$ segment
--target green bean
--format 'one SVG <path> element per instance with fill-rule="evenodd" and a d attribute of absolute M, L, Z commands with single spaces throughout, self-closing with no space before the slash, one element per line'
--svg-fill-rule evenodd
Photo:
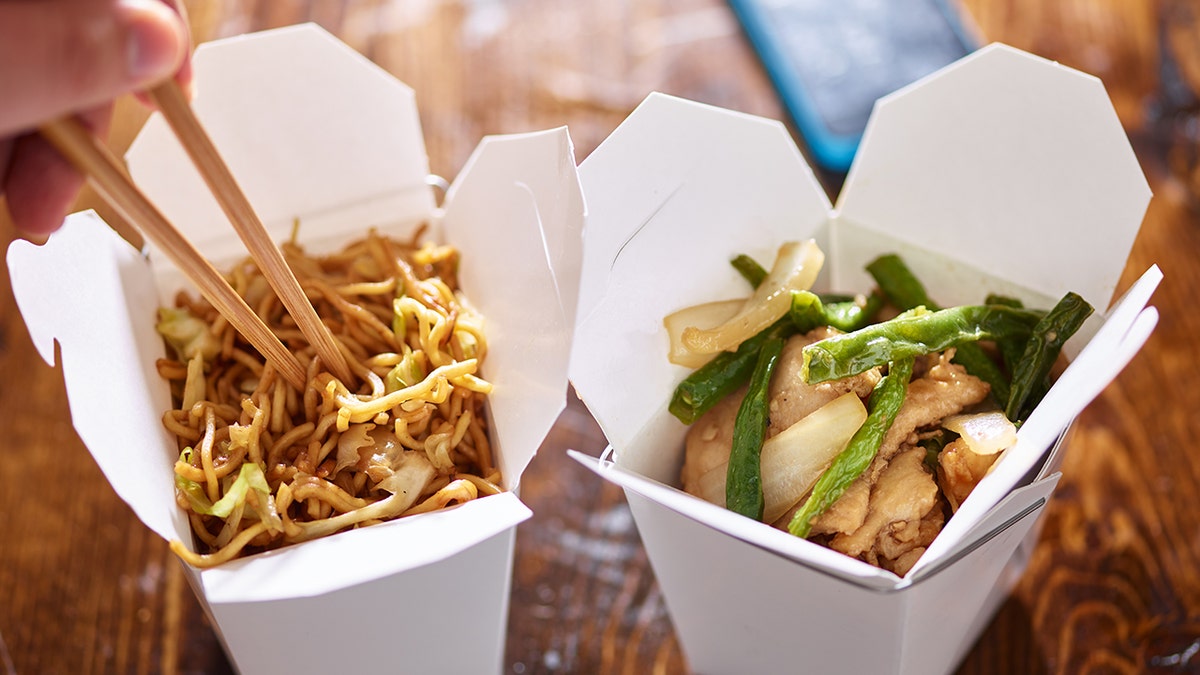
<path fill-rule="evenodd" d="M 884 301 L 882 296 L 876 293 L 866 296 L 865 303 L 861 305 L 855 300 L 836 302 L 824 302 L 826 324 L 844 332 L 852 332 L 868 325 L 882 306 Z"/>
<path fill-rule="evenodd" d="M 792 299 L 788 314 L 788 318 L 799 333 L 805 333 L 817 327 L 825 324 L 825 311 L 822 303 L 818 296 L 808 291 L 793 291 Z"/>
<path fill-rule="evenodd" d="M 968 373 L 990 384 L 990 392 L 997 402 L 1008 400 L 1010 385 L 1009 381 L 995 361 L 985 352 L 981 346 L 973 342 L 968 342 L 957 345 L 952 361 L 963 366 Z"/>
<path fill-rule="evenodd" d="M 1002 305 L 1020 309 L 1024 308 L 1024 304 L 1020 299 L 992 293 L 990 293 L 986 296 L 984 304 L 993 305 Z"/>
<path fill-rule="evenodd" d="M 869 414 L 862 426 L 851 438 L 846 448 L 836 456 L 830 466 L 819 478 L 807 500 L 791 521 L 788 528 L 793 535 L 806 538 L 811 531 L 812 521 L 826 511 L 870 465 L 905 399 L 914 364 L 912 357 L 891 361 L 888 374 L 880 380 L 872 392 L 869 402 Z"/>
<path fill-rule="evenodd" d="M 748 255 L 740 254 L 730 261 L 731 265 L 750 283 L 752 287 L 757 288 L 768 275 L 768 271 L 760 264 Z"/>
<path fill-rule="evenodd" d="M 843 332 L 849 332 L 867 325 L 882 303 L 882 298 L 876 295 L 869 296 L 865 305 L 860 306 L 854 300 L 829 303 L 824 303 L 819 296 L 808 291 L 794 291 L 789 315 L 798 332 L 805 333 L 819 326 L 831 326 Z"/>
<path fill-rule="evenodd" d="M 901 310 L 909 310 L 921 305 L 932 312 L 941 309 L 928 295 L 924 287 L 899 256 L 895 254 L 886 254 L 869 263 L 865 268 L 875 280 L 882 292 Z M 966 343 L 957 346 L 953 361 L 961 365 L 971 374 L 987 382 L 997 402 L 1008 401 L 1010 384 L 998 366 L 978 344 Z"/>
<path fill-rule="evenodd" d="M 947 444 L 947 440 L 944 431 L 939 430 L 935 435 L 932 435 L 920 440 L 917 444 L 926 450 L 926 456 L 924 462 L 931 472 L 936 475 L 939 465 L 939 458 L 941 452 Z"/>
<path fill-rule="evenodd" d="M 761 451 L 767 428 L 769 409 L 769 388 L 771 376 L 780 358 L 784 341 L 782 338 L 771 338 L 764 342 L 759 352 L 751 378 L 749 389 L 739 408 L 735 421 L 732 446 L 727 470 L 726 503 L 728 509 L 757 520 L 761 520 L 764 508 L 761 469 Z"/>
<path fill-rule="evenodd" d="M 1006 416 L 1013 421 L 1023 420 L 1036 406 L 1044 394 L 1050 371 L 1064 344 L 1093 312 L 1093 307 L 1077 294 L 1069 292 L 1034 326 L 1021 359 L 1017 364 L 1013 374 L 1012 390 L 1005 409 Z"/>
<path fill-rule="evenodd" d="M 718 402 L 750 379 L 761 347 L 768 339 L 789 337 L 796 331 L 790 320 L 784 317 L 759 333 L 743 342 L 736 351 L 721 353 L 685 378 L 676 388 L 668 410 L 684 424 L 691 424 Z"/>
<path fill-rule="evenodd" d="M 997 342 L 1003 364 L 1010 376 L 1014 371 L 1024 352 L 1024 350 L 1028 339 L 1005 339 Z M 1016 298 L 994 294 L 987 294 L 984 304 L 993 305 L 1003 305 L 1016 308 L 1024 308 L 1023 302 Z M 1007 394 L 1002 397 L 994 390 L 997 400 L 1006 404 L 1011 394 Z"/>
<path fill-rule="evenodd" d="M 866 266 L 866 270 L 875 280 L 881 292 L 900 310 L 908 310 L 922 305 L 933 312 L 939 308 L 928 295 L 924 287 L 898 255 L 894 254 L 887 254 L 877 258 Z"/>
<path fill-rule="evenodd" d="M 874 324 L 853 332 L 830 337 L 804 347 L 801 375 L 809 383 L 816 383 L 848 377 L 892 361 L 937 352 L 965 342 L 1028 334 L 1040 317 L 1039 313 L 1000 306 L 959 306 L 934 312 L 919 308 L 906 312 L 888 321 Z"/>

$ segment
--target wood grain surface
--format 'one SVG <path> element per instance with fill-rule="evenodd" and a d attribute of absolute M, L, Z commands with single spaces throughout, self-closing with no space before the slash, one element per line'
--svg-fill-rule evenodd
<path fill-rule="evenodd" d="M 1155 193 L 1121 285 L 1155 262 L 1166 276 L 1154 300 L 1162 320 L 1146 348 L 1082 416 L 1027 574 L 959 668 L 959 673 L 1200 673 L 1200 507 L 1200 314 L 1193 305 L 1200 294 L 1200 4 L 1197 0 L 970 0 L 964 3 L 983 35 L 1093 73 L 1105 83 Z M 656 90 L 778 119 L 782 109 L 729 10 L 721 0 L 195 0 L 188 3 L 196 41 L 314 20 L 416 89 L 433 171 L 454 177 L 481 136 L 569 125 L 580 161 L 649 93 Z M 38 358 L 13 301 L 5 267 L 0 294 L 0 673 L 226 673 L 231 669 L 171 553 L 114 494 L 70 426 L 61 373 Z M 564 456 L 565 447 L 599 454 L 604 438 L 583 407 L 573 399 L 523 480 L 522 497 L 538 515 L 519 528 L 505 666 L 509 673 L 680 673 L 688 670 L 622 494 Z M 145 117 L 138 105 L 122 100 L 109 145 L 123 151 Z M 2 245 L 17 236 L 0 215 Z M 835 192 L 839 178 L 826 175 L 825 184 Z M 96 206 L 95 196 L 84 193 L 80 204 Z"/>

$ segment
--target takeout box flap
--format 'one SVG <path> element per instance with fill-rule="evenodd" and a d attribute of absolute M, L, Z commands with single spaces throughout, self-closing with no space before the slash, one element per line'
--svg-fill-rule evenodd
<path fill-rule="evenodd" d="M 485 137 L 448 191 L 442 223 L 447 239 L 455 243 L 466 262 L 460 267 L 460 281 L 472 304 L 484 311 L 489 348 L 484 378 L 494 371 L 506 374 L 488 398 L 498 445 L 503 448 L 499 464 L 506 487 L 513 487 L 566 404 L 567 374 L 574 328 L 584 221 L 584 206 L 571 140 L 565 127 L 542 132 Z M 490 264 L 469 264 L 484 259 Z"/>
<path fill-rule="evenodd" d="M 162 413 L 172 407 L 169 391 L 157 374 L 154 361 L 165 356 L 163 343 L 155 328 L 156 297 L 153 277 L 143 258 L 91 211 L 69 215 L 61 229 L 40 247 L 19 239 L 9 246 L 7 258 L 15 298 L 35 345 L 48 364 L 55 364 L 55 342 L 60 346 L 61 365 L 73 425 L 115 491 L 150 529 L 166 539 L 177 538 L 189 528 L 185 514 L 173 502 L 174 439 L 161 424 Z"/>
<path fill-rule="evenodd" d="M 434 213 L 433 193 L 427 182 L 428 164 L 414 93 L 410 88 L 314 24 L 304 24 L 202 44 L 195 51 L 193 64 L 196 93 L 192 108 L 271 235 L 277 242 L 288 238 L 297 219 L 305 241 L 340 241 L 346 234 L 364 232 L 367 227 L 395 222 L 400 213 L 407 219 L 430 219 Z M 153 114 L 125 156 L 136 183 L 186 238 L 217 265 L 245 256 L 244 250 L 218 204 L 162 116 Z"/>
<path fill-rule="evenodd" d="M 1059 438 L 1072 422 L 1116 377 L 1141 349 L 1156 326 L 1158 318 L 1157 309 L 1146 305 L 1163 277 L 1157 266 L 1152 266 L 1121 297 L 1097 332 L 1054 383 L 1041 402 L 1019 429 L 1016 444 L 1008 448 L 951 519 L 909 574 L 919 574 L 923 568 L 939 564 L 986 533 L 986 524 L 1024 478 L 1035 470 L 1050 459 Z"/>
<path fill-rule="evenodd" d="M 614 446 L 625 449 L 667 404 L 661 392 L 674 386 L 683 369 L 664 367 L 666 349 L 661 337 L 663 316 L 688 304 L 738 297 L 745 285 L 728 264 L 731 251 L 748 253 L 761 260 L 771 260 L 780 240 L 801 237 L 823 238 L 830 203 L 782 124 L 661 94 L 652 94 L 579 166 L 588 206 L 577 329 L 570 378 Z M 671 250 L 672 264 L 664 266 L 659 259 L 663 250 Z"/>
<path fill-rule="evenodd" d="M 1152 194 L 1101 81 L 1097 78 L 1001 44 L 992 44 L 877 102 L 838 201 L 839 217 L 941 255 L 953 264 L 1025 286 L 1055 299 L 1074 290 L 1102 312 L 1109 304 Z M 866 283 L 859 261 L 845 260 L 847 270 Z"/>
<path fill-rule="evenodd" d="M 256 171 L 249 196 L 264 220 L 303 220 L 297 241 L 314 253 L 335 250 L 372 228 L 405 240 L 425 221 L 441 236 L 442 212 L 435 210 L 411 91 L 315 27 L 304 26 L 211 43 L 198 51 L 195 79 L 202 98 L 201 119 L 211 129 L 227 129 L 214 139 L 224 156 Z M 50 360 L 54 339 L 63 345 L 62 359 L 73 416 L 80 434 L 117 491 L 148 526 L 165 539 L 193 540 L 186 518 L 175 502 L 172 466 L 180 453 L 160 418 L 171 406 L 169 388 L 154 366 L 165 350 L 154 328 L 157 308 L 187 284 L 169 260 L 152 249 L 140 255 L 93 214 L 73 214 L 45 247 L 16 242 L 8 255 L 22 312 L 40 350 Z M 461 285 L 469 300 L 504 337 L 490 333 L 485 375 L 500 394 L 500 405 L 489 411 L 496 459 L 506 487 L 513 488 L 564 402 L 575 287 L 570 265 L 580 257 L 583 208 L 570 140 L 564 129 L 487 141 L 460 176 L 444 208 L 452 244 L 465 247 Z M 324 593 L 431 563 L 493 537 L 532 515 L 512 492 L 432 514 L 413 516 L 364 534 L 349 533 L 286 547 L 254 561 L 233 563 L 242 573 L 233 575 L 220 568 L 204 572 L 204 590 L 223 602 Z M 145 136 L 135 140 L 131 156 L 136 182 L 156 185 L 153 198 L 219 266 L 246 256 L 243 246 L 218 210 L 203 211 L 211 196 L 198 183 L 174 193 L 169 188 L 188 183 L 192 166 L 154 117 Z M 325 570 L 321 582 L 304 586 L 291 557 Z M 527 341 L 508 339 L 535 324 L 546 352 L 536 355 Z M 308 184 L 307 170 L 345 191 Z M 243 71 L 258 73 L 260 67 L 273 81 L 255 85 Z M 279 240 L 290 235 L 290 225 L 272 230 Z M 345 565 L 344 550 L 354 550 L 357 564 Z M 297 90 L 321 93 L 309 102 Z M 271 157 L 289 168 L 271 171 Z M 483 208 L 494 195 L 496 209 Z M 226 77 L 238 86 L 224 89 Z"/>

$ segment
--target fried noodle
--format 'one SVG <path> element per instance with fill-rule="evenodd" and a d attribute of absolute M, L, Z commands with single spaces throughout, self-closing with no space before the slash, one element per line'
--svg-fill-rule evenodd
<path fill-rule="evenodd" d="M 307 387 L 296 391 L 205 301 L 180 293 L 174 310 L 160 310 L 159 328 L 177 357 L 158 361 L 158 373 L 170 382 L 176 407 L 163 415 L 163 425 L 176 437 L 181 454 L 175 466 L 177 503 L 188 512 L 199 553 L 174 540 L 170 548 L 195 567 L 212 567 L 234 558 L 396 518 L 439 509 L 502 491 L 489 440 L 485 401 L 493 386 L 479 375 L 488 348 L 481 319 L 457 289 L 458 250 L 420 242 L 421 230 L 408 242 L 397 242 L 374 232 L 335 255 L 312 257 L 293 241 L 283 245 L 285 257 L 355 374 L 356 382 L 342 382 L 325 369 L 252 260 L 246 259 L 227 276 L 233 286 L 307 368 Z"/>

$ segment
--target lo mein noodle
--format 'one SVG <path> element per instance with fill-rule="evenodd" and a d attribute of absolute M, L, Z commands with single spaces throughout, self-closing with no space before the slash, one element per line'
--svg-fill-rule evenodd
<path fill-rule="evenodd" d="M 207 568 L 237 557 L 471 500 L 501 491 L 489 441 L 484 401 L 492 386 L 478 375 L 488 347 L 480 317 L 466 302 L 457 288 L 458 253 L 453 247 L 420 243 L 421 230 L 408 242 L 397 242 L 374 232 L 337 254 L 311 258 L 293 241 L 283 246 L 286 259 L 347 359 L 358 382 L 343 382 L 328 373 L 251 259 L 242 262 L 229 273 L 231 284 L 307 367 L 307 388 L 297 392 L 205 301 L 179 293 L 175 308 L 161 308 L 158 327 L 176 356 L 158 361 L 158 373 L 170 382 L 176 407 L 163 415 L 164 426 L 177 437 L 181 455 L 175 466 L 176 501 L 187 512 L 200 554 L 175 541 L 170 546 L 186 563 Z"/>

